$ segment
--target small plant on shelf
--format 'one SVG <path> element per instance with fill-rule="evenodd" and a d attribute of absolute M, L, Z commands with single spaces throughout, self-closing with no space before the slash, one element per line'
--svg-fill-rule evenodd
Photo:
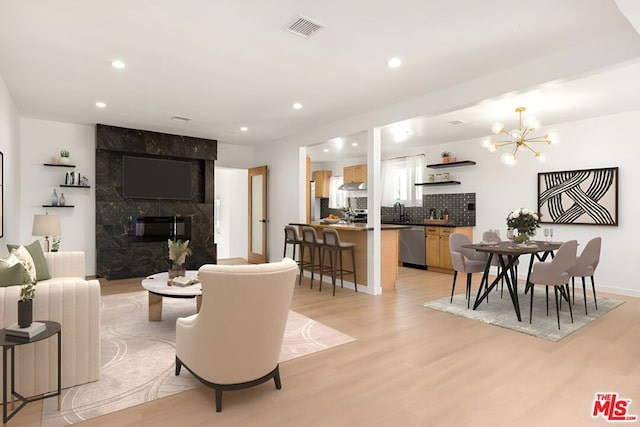
<path fill-rule="evenodd" d="M 60 153 L 59 162 L 62 164 L 69 164 L 70 162 L 70 154 L 68 150 L 64 149 L 60 151 Z"/>
<path fill-rule="evenodd" d="M 447 163 L 450 162 L 452 157 L 451 152 L 447 151 L 443 151 L 441 154 L 442 160 L 443 163 Z"/>

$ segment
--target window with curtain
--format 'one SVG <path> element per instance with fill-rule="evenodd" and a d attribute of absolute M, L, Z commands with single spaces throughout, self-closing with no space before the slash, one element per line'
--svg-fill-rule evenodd
<path fill-rule="evenodd" d="M 329 208 L 334 209 L 338 209 L 347 206 L 347 191 L 337 190 L 343 183 L 343 176 L 331 176 L 330 181 Z"/>
<path fill-rule="evenodd" d="M 422 187 L 414 185 L 423 182 L 423 174 L 425 166 L 423 155 L 416 155 L 382 161 L 381 167 L 382 195 L 381 205 L 386 206 L 393 206 L 397 201 L 408 207 L 418 206 L 422 206 Z"/>

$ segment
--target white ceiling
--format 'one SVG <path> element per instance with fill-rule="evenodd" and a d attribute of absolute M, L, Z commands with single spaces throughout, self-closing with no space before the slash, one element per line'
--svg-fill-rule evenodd
<path fill-rule="evenodd" d="M 496 92 L 492 100 L 447 112 L 415 118 L 404 124 L 414 131 L 407 144 L 432 144 L 484 136 L 493 120 L 516 123 L 515 106 L 523 105 L 546 125 L 637 108 L 640 91 L 637 81 L 640 38 L 630 22 L 640 7 L 629 0 L 525 0 L 518 2 L 503 0 L 398 1 L 332 0 L 217 0 L 89 0 L 0 0 L 0 73 L 21 116 L 83 124 L 99 123 L 216 139 L 229 144 L 258 145 L 305 133 L 312 129 L 432 93 L 537 58 L 549 57 L 580 45 L 599 46 L 598 50 L 585 51 L 584 60 L 615 50 L 626 61 L 577 76 L 569 75 L 539 87 L 526 87 L 508 94 Z M 284 30 L 299 14 L 323 23 L 326 27 L 307 40 Z M 402 67 L 390 70 L 385 63 L 393 55 L 403 59 Z M 122 59 L 128 66 L 122 71 L 110 67 L 112 59 Z M 383 132 L 384 146 L 394 148 L 389 128 Z M 355 137 L 364 148 L 363 133 L 347 139 L 348 148 Z M 171 120 L 172 115 L 192 118 L 188 123 Z M 95 108 L 95 101 L 105 101 L 106 109 Z M 303 109 L 291 109 L 292 102 L 302 102 Z M 446 122 L 460 119 L 464 124 L 453 126 Z M 615 40 L 615 47 L 600 41 Z M 248 126 L 249 132 L 240 132 L 240 126 Z M 624 15 L 617 6 L 626 6 Z"/>

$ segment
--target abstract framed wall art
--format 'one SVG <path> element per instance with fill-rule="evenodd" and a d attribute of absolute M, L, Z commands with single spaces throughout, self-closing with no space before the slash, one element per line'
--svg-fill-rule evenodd
<path fill-rule="evenodd" d="M 542 215 L 540 223 L 560 224 L 601 225 L 618 226 L 618 167 L 590 169 L 538 173 L 538 210 Z"/>

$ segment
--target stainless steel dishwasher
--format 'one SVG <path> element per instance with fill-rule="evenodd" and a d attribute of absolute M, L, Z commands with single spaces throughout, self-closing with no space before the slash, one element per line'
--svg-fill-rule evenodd
<path fill-rule="evenodd" d="M 413 267 L 426 268 L 426 252 L 425 229 L 422 225 L 400 230 L 400 255 L 401 261 L 404 266 Z"/>

